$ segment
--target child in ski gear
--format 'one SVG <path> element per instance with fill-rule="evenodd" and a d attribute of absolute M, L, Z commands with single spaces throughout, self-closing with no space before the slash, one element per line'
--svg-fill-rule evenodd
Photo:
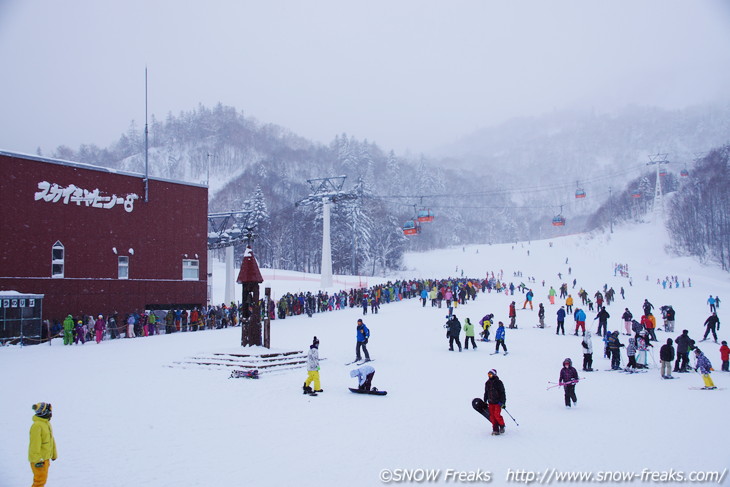
<path fill-rule="evenodd" d="M 545 316 L 545 312 L 544 308 L 543 303 L 539 303 L 538 315 L 539 323 L 538 327 L 541 328 L 545 328 L 544 318 Z"/>
<path fill-rule="evenodd" d="M 365 357 L 365 361 L 370 361 L 369 353 L 366 346 L 368 342 L 370 333 L 368 328 L 364 323 L 362 319 L 357 319 L 357 333 L 356 356 L 356 361 L 361 361 L 361 348 L 364 353 Z"/>
<path fill-rule="evenodd" d="M 592 345 L 592 339 L 591 332 L 587 331 L 581 342 L 583 354 L 583 371 L 592 371 L 592 363 L 593 361 L 592 356 L 593 352 Z"/>
<path fill-rule="evenodd" d="M 447 337 L 449 340 L 449 350 L 454 352 L 454 341 L 458 345 L 459 353 L 463 350 L 460 341 L 459 336 L 461 329 L 461 325 L 456 315 L 451 315 L 447 316 L 448 320 L 445 326 L 447 329 Z"/>
<path fill-rule="evenodd" d="M 675 353 L 673 345 L 673 340 L 670 338 L 668 338 L 666 344 L 660 348 L 661 372 L 661 376 L 664 378 L 672 378 L 671 371 L 672 373 L 672 363 L 675 358 Z"/>
<path fill-rule="evenodd" d="M 324 392 L 321 388 L 319 373 L 320 369 L 319 362 L 318 349 L 319 341 L 317 337 L 315 336 L 309 350 L 307 358 L 307 379 L 305 380 L 303 388 L 304 394 L 315 392 Z M 313 382 L 314 390 L 310 386 Z"/>
<path fill-rule="evenodd" d="M 709 360 L 698 347 L 697 349 L 696 347 L 695 352 L 696 359 L 695 370 L 700 372 L 702 376 L 706 389 L 714 389 L 716 388 L 710 376 L 712 370 L 712 366 Z"/>
<path fill-rule="evenodd" d="M 717 338 L 716 327 L 718 331 L 720 327 L 720 322 L 715 311 L 705 320 L 704 325 L 706 326 L 706 330 L 702 341 L 706 341 L 710 333 L 712 333 L 715 343 L 717 343 Z"/>
<path fill-rule="evenodd" d="M 505 356 L 508 353 L 507 348 L 504 342 L 505 338 L 505 330 L 503 322 L 499 321 L 497 331 L 495 337 L 496 345 L 494 354 L 499 353 L 500 344 L 503 347 Z"/>
<path fill-rule="evenodd" d="M 566 313 L 564 306 L 561 306 L 559 310 L 557 312 L 557 320 L 556 335 L 560 333 L 562 330 L 562 335 L 565 335 L 564 326 L 564 324 Z"/>
<path fill-rule="evenodd" d="M 654 346 L 650 343 L 647 332 L 644 330 L 639 334 L 639 338 L 636 340 L 637 352 L 637 368 L 648 368 L 648 348 Z"/>
<path fill-rule="evenodd" d="M 471 341 L 474 350 L 478 349 L 477 348 L 474 338 L 474 325 L 470 322 L 469 318 L 466 318 L 464 326 L 465 340 L 464 348 L 467 349 L 469 348 L 469 342 Z"/>
<path fill-rule="evenodd" d="M 635 338 L 629 338 L 628 343 L 627 349 L 627 353 L 628 359 L 627 368 L 637 368 L 637 364 L 635 356 L 637 349 L 635 343 Z"/>
<path fill-rule="evenodd" d="M 689 355 L 690 347 L 693 343 L 693 341 L 688 335 L 688 330 L 683 330 L 682 335 L 678 336 L 675 340 L 677 347 L 677 356 L 674 368 L 674 372 L 687 372 L 687 368 L 689 364 Z"/>
<path fill-rule="evenodd" d="M 505 423 L 501 415 L 501 409 L 506 407 L 506 395 L 504 386 L 502 382 L 499 378 L 495 369 L 491 369 L 488 373 L 488 379 L 485 383 L 484 401 L 488 406 L 490 420 L 492 423 L 492 435 L 499 435 L 504 433 Z M 505 326 L 500 322 L 501 327 Z"/>
<path fill-rule="evenodd" d="M 362 391 L 370 391 L 372 386 L 372 380 L 374 376 L 375 370 L 372 366 L 365 364 L 356 369 L 350 371 L 350 377 L 358 377 L 358 389 Z"/>
<path fill-rule="evenodd" d="M 722 341 L 721 344 L 720 351 L 722 363 L 722 367 L 721 370 L 726 372 L 730 371 L 729 367 L 730 363 L 730 347 L 728 347 L 727 341 Z"/>
<path fill-rule="evenodd" d="M 50 462 L 57 460 L 57 451 L 52 429 L 50 422 L 52 415 L 52 407 L 50 403 L 41 402 L 31 406 L 35 413 L 30 431 L 30 440 L 28 454 L 28 458 L 33 475 L 33 486 L 37 486 L 41 487 L 46 484 Z"/>
<path fill-rule="evenodd" d="M 560 372 L 559 377 L 559 382 L 564 388 L 565 407 L 571 407 L 571 402 L 576 405 L 577 399 L 575 392 L 575 386 L 579 379 L 577 371 L 572 365 L 572 361 L 570 358 L 566 358 L 563 362 L 563 367 Z"/>
<path fill-rule="evenodd" d="M 609 350 L 611 354 L 611 366 L 614 371 L 620 369 L 620 348 L 624 346 L 619 340 L 619 331 L 614 331 L 608 338 L 607 345 Z"/>

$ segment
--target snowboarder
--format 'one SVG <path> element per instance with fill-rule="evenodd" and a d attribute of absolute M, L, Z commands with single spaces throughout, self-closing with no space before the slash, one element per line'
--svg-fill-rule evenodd
<path fill-rule="evenodd" d="M 305 394 L 317 393 L 322 392 L 319 374 L 320 369 L 318 352 L 319 340 L 316 336 L 314 336 L 312 345 L 310 347 L 307 357 L 307 378 L 304 383 L 303 392 Z M 313 383 L 314 389 L 309 385 Z"/>
<path fill-rule="evenodd" d="M 448 320 L 446 324 L 444 325 L 447 329 L 447 337 L 449 340 L 449 351 L 454 351 L 454 342 L 456 342 L 460 353 L 462 351 L 462 347 L 460 342 L 459 335 L 461 331 L 461 324 L 456 316 L 452 314 L 447 316 Z"/>
<path fill-rule="evenodd" d="M 521 309 L 526 309 L 526 306 L 529 304 L 531 310 L 534 310 L 532 302 L 534 295 L 532 289 L 529 289 L 527 293 L 526 294 L 526 298 L 523 304 L 523 308 Z"/>
<path fill-rule="evenodd" d="M 577 399 L 575 392 L 575 386 L 579 379 L 578 373 L 572 365 L 572 361 L 570 358 L 566 358 L 563 362 L 563 367 L 560 372 L 559 377 L 559 382 L 564 388 L 565 405 L 569 408 L 571 407 L 571 402 L 576 405 Z"/>
<path fill-rule="evenodd" d="M 490 328 L 492 323 L 493 317 L 491 313 L 484 316 L 481 321 L 483 331 L 482 333 L 483 341 L 487 342 L 491 341 L 489 340 Z"/>
<path fill-rule="evenodd" d="M 694 342 L 688 335 L 688 330 L 685 329 L 680 336 L 675 339 L 675 342 L 677 346 L 677 356 L 674 367 L 674 372 L 686 372 L 689 364 L 689 351 Z"/>
<path fill-rule="evenodd" d="M 720 352 L 721 356 L 722 366 L 721 370 L 726 372 L 730 371 L 730 346 L 729 348 L 726 340 L 721 342 Z"/>
<path fill-rule="evenodd" d="M 673 378 L 671 374 L 672 370 L 672 363 L 675 358 L 675 351 L 673 345 L 673 340 L 670 338 L 668 338 L 666 344 L 660 348 L 661 374 L 662 378 L 669 379 Z"/>
<path fill-rule="evenodd" d="M 470 322 L 469 318 L 466 318 L 464 326 L 465 340 L 464 348 L 467 349 L 469 348 L 469 342 L 471 341 L 473 348 L 473 350 L 477 351 L 477 348 L 474 337 L 475 336 L 474 331 L 474 325 Z"/>
<path fill-rule="evenodd" d="M 703 324 L 707 327 L 702 341 L 706 341 L 710 333 L 712 333 L 715 343 L 717 343 L 717 338 L 716 327 L 718 331 L 720 327 L 720 322 L 716 312 L 713 312 L 706 320 Z"/>
<path fill-rule="evenodd" d="M 36 415 L 32 418 L 33 423 L 30 429 L 30 440 L 28 454 L 28 458 L 33 474 L 33 486 L 37 486 L 41 487 L 46 484 L 50 462 L 57 460 L 57 451 L 52 429 L 50 422 L 52 415 L 52 405 L 49 403 L 41 402 L 31 406 Z"/>
<path fill-rule="evenodd" d="M 499 435 L 504 433 L 505 427 L 505 422 L 501 415 L 501 409 L 506 407 L 506 395 L 504 386 L 495 369 L 491 369 L 488 373 L 488 379 L 485 383 L 484 401 L 488 406 L 489 416 L 492 423 L 492 435 Z M 500 325 L 503 326 L 500 321 Z"/>
<path fill-rule="evenodd" d="M 562 335 L 565 335 L 564 324 L 566 313 L 564 306 L 561 306 L 559 310 L 557 312 L 557 320 L 556 335 L 560 333 L 562 330 Z"/>
<path fill-rule="evenodd" d="M 700 372 L 702 376 L 705 385 L 703 389 L 717 389 L 713 382 L 710 376 L 712 366 L 709 360 L 698 347 L 693 351 L 695 352 L 696 360 L 695 370 Z"/>
<path fill-rule="evenodd" d="M 589 330 L 583 338 L 581 342 L 583 354 L 583 371 L 593 371 L 592 366 L 593 359 L 592 358 L 593 351 L 592 346 L 592 340 L 591 333 Z"/>
<path fill-rule="evenodd" d="M 368 328 L 364 323 L 362 319 L 357 319 L 357 336 L 356 353 L 356 357 L 355 361 L 361 361 L 361 348 L 364 353 L 365 357 L 365 362 L 370 361 L 369 353 L 366 346 L 368 342 L 370 333 Z"/>
<path fill-rule="evenodd" d="M 504 355 L 508 354 L 507 348 L 504 342 L 505 338 L 505 330 L 503 322 L 499 321 L 497 330 L 495 336 L 496 346 L 494 354 L 499 353 L 500 345 L 504 348 Z"/>
<path fill-rule="evenodd" d="M 372 380 L 375 374 L 375 370 L 371 365 L 365 364 L 356 369 L 350 370 L 350 377 L 358 377 L 358 390 L 366 392 L 371 391 L 372 385 Z"/>

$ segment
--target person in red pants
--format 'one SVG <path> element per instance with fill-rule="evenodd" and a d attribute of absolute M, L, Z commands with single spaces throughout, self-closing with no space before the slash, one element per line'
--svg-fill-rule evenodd
<path fill-rule="evenodd" d="M 505 423 L 501 415 L 502 408 L 506 407 L 506 395 L 503 383 L 498 376 L 496 369 L 491 369 L 488 373 L 489 378 L 485 384 L 484 402 L 488 404 L 489 417 L 492 424 L 492 435 L 497 435 L 504 434 L 505 427 Z"/>

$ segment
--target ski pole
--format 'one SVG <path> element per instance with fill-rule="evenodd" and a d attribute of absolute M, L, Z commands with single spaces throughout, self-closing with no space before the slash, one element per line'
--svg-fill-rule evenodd
<path fill-rule="evenodd" d="M 513 421 L 515 422 L 518 427 L 519 425 L 519 424 L 515 419 L 509 412 L 506 408 L 502 408 L 504 412 L 506 412 Z"/>

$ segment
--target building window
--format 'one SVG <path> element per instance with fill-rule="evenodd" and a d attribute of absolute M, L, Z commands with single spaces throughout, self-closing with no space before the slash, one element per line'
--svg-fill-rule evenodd
<path fill-rule="evenodd" d="M 118 256 L 118 279 L 129 279 L 129 256 Z"/>
<path fill-rule="evenodd" d="M 59 240 L 52 246 L 52 278 L 64 278 L 65 260 L 65 249 L 63 245 Z"/>
<path fill-rule="evenodd" d="M 199 280 L 199 260 L 183 259 L 183 269 L 182 280 Z"/>

